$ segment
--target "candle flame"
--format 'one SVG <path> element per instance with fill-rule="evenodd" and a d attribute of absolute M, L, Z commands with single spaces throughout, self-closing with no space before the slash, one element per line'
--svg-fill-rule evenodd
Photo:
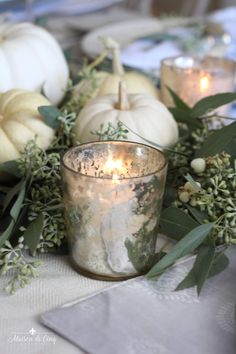
<path fill-rule="evenodd" d="M 112 174 L 112 181 L 115 183 L 119 183 L 119 181 L 118 181 L 121 174 L 124 173 L 124 169 L 122 160 L 121 159 L 115 160 L 109 159 L 106 163 L 104 167 L 104 172 L 110 174 Z"/>
<path fill-rule="evenodd" d="M 110 171 L 110 172 L 114 170 L 121 170 L 122 168 L 122 162 L 121 158 L 120 160 L 115 160 L 115 161 L 111 159 L 107 161 L 105 165 L 105 170 Z"/>
<path fill-rule="evenodd" d="M 207 76 L 203 76 L 200 80 L 200 91 L 203 92 L 204 92 L 208 89 L 209 85 L 209 80 Z"/>

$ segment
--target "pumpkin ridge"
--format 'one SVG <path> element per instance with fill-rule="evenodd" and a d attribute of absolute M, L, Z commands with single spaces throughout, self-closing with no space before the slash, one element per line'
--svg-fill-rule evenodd
<path fill-rule="evenodd" d="M 27 133 L 29 133 L 33 135 L 33 137 L 29 139 L 27 139 L 27 141 L 34 140 L 36 140 L 37 134 L 21 122 L 15 121 L 15 122 L 12 120 L 8 120 L 3 128 L 4 132 L 7 134 L 8 138 L 14 145 L 17 151 L 20 153 L 23 151 L 16 146 L 18 145 L 18 141 L 15 141 L 14 136 L 15 131 L 14 133 L 13 131 L 13 136 L 10 135 L 8 129 L 6 131 L 6 127 L 10 122 L 10 126 L 13 122 L 14 123 L 18 125 L 17 129 L 19 130 L 23 130 L 23 135 L 25 131 Z M 18 140 L 25 145 L 26 142 L 24 141 L 25 142 Z M 12 132 L 12 130 L 10 127 L 10 131 Z"/>
<path fill-rule="evenodd" d="M 7 116 L 11 116 L 16 113 L 19 112 L 27 112 L 28 114 L 32 114 L 33 116 L 38 115 L 38 111 L 37 110 L 39 106 L 46 105 L 50 105 L 49 101 L 43 96 L 38 93 L 34 92 L 25 91 L 21 93 L 23 94 L 21 95 L 16 95 L 12 101 L 8 103 L 7 107 L 5 109 L 5 113 Z"/>
<path fill-rule="evenodd" d="M 3 132 L 5 136 L 8 140 L 9 143 L 10 141 L 10 144 L 14 147 L 15 151 L 19 154 L 20 152 L 14 143 L 14 142 L 8 135 L 4 128 L 4 126 L 3 124 L 0 128 Z"/>
<path fill-rule="evenodd" d="M 11 117 L 6 121 L 10 122 L 14 122 L 12 123 L 16 122 L 21 124 L 33 133 L 35 133 L 33 129 L 31 128 L 33 127 L 27 126 L 29 125 L 23 123 L 20 118 L 18 119 L 15 117 Z"/>
<path fill-rule="evenodd" d="M 47 31 L 41 27 L 38 27 L 33 24 L 23 23 L 19 24 L 17 24 L 10 27 L 6 30 L 8 30 L 5 35 L 5 36 L 7 40 L 12 39 L 28 36 L 30 32 L 30 37 L 34 37 L 39 40 L 46 42 L 49 46 L 53 46 L 55 50 L 59 48 L 57 46 L 57 42 L 53 37 L 49 37 Z M 22 26 L 20 25 L 25 25 L 24 24 L 28 26 Z"/>
<path fill-rule="evenodd" d="M 13 89 L 3 93 L 0 97 L 0 111 L 4 117 L 4 114 L 5 116 L 7 110 L 7 106 L 13 104 L 12 101 L 13 100 L 18 96 L 22 94 L 23 93 L 19 90 L 17 89 Z"/>
<path fill-rule="evenodd" d="M 41 71 L 42 77 L 44 77 L 44 72 L 48 71 L 47 70 L 46 65 L 45 67 L 44 63 L 41 58 L 43 58 L 42 57 L 37 49 L 37 46 L 32 45 L 32 39 L 28 36 L 26 37 L 25 35 L 24 39 L 24 43 L 28 44 L 27 45 L 27 47 L 29 47 L 31 51 L 37 59 L 37 71 L 38 71 L 40 67 Z M 44 83 L 42 81 L 42 87 Z"/>
<path fill-rule="evenodd" d="M 42 42 L 43 45 L 45 45 L 46 49 L 50 49 L 55 55 L 55 51 L 57 51 L 57 48 L 53 46 L 52 48 L 52 42 L 51 44 L 48 40 L 47 42 L 42 40 L 43 39 L 39 36 L 37 36 L 33 33 L 31 34 L 30 32 L 30 37 L 27 33 L 26 38 L 26 40 L 24 36 L 24 41 L 31 49 L 34 48 L 34 54 L 35 52 L 37 56 L 37 60 L 39 57 L 41 60 L 42 56 L 41 54 L 38 50 L 37 52 L 37 46 L 35 47 L 31 44 L 35 42 L 32 40 L 32 37 L 34 37 Z M 42 63 L 42 60 L 39 61 Z M 29 44 L 30 42 L 30 46 Z"/>
<path fill-rule="evenodd" d="M 20 155 L 18 151 L 15 146 L 8 137 L 2 128 L 0 126 L 0 136 L 2 135 L 4 141 L 5 138 L 5 144 L 7 141 L 8 149 L 8 156 L 9 158 L 9 145 L 11 150 L 10 155 L 15 157 L 10 159 L 14 159 L 19 158 Z M 0 154 L 0 163 L 2 163 L 8 160 L 8 158 L 5 158 Z M 1 143 L 2 145 L 2 142 Z"/>
<path fill-rule="evenodd" d="M 11 65 L 10 67 L 9 62 L 7 56 L 2 47 L 2 43 L 0 43 L 0 47 L 2 55 L 4 59 L 5 65 L 7 65 L 7 69 L 8 69 L 7 71 L 9 75 L 9 80 L 11 87 L 12 85 L 14 80 L 13 79 L 13 74 L 11 69 Z M 9 88 L 8 86 L 7 90 Z M 4 71 L 5 73 L 5 70 Z"/>

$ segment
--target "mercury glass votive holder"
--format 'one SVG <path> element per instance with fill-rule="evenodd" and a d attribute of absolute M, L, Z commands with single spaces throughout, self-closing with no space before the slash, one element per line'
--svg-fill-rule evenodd
<path fill-rule="evenodd" d="M 65 215 L 70 253 L 73 264 L 81 273 L 92 278 L 108 280 L 123 280 L 144 273 L 150 269 L 154 257 L 158 226 L 162 203 L 167 169 L 167 160 L 162 152 L 150 146 L 133 142 L 119 141 L 104 141 L 84 144 L 69 149 L 62 157 L 62 170 L 64 197 Z"/>
<path fill-rule="evenodd" d="M 235 73 L 236 65 L 234 61 L 228 59 L 208 56 L 203 58 L 184 55 L 183 56 L 173 57 L 162 60 L 161 65 L 161 99 L 166 106 L 174 106 L 173 101 L 167 87 L 171 88 L 181 99 L 191 107 L 199 100 L 204 97 L 217 94 L 217 93 L 230 92 L 234 92 L 235 80 Z M 223 115 L 227 113 L 229 106 L 224 106 L 217 110 L 219 114 Z"/>

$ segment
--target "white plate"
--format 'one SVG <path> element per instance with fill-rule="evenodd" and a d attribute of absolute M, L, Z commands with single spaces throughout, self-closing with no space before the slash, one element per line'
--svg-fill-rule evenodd
<path fill-rule="evenodd" d="M 179 18 L 167 19 L 159 20 L 155 18 L 141 18 L 132 20 L 119 22 L 111 25 L 111 24 L 101 27 L 92 31 L 85 36 L 82 41 L 82 50 L 88 55 L 92 57 L 96 56 L 103 50 L 103 46 L 98 37 L 106 36 L 110 36 L 114 39 L 120 43 L 121 47 L 125 46 L 132 42 L 139 37 L 154 33 L 163 31 L 170 27 L 178 26 L 183 25 L 183 26 L 193 22 L 193 19 L 187 18 Z"/>

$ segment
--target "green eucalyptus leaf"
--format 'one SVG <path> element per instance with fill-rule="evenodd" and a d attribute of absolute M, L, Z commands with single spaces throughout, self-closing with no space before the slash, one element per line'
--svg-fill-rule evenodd
<path fill-rule="evenodd" d="M 213 277 L 226 269 L 229 263 L 229 260 L 227 256 L 223 253 L 216 253 L 215 256 L 209 271 L 207 278 Z M 197 281 L 195 276 L 193 272 L 191 270 L 183 281 L 179 284 L 175 290 L 180 290 L 192 287 L 197 285 Z"/>
<path fill-rule="evenodd" d="M 42 234 L 44 223 L 44 218 L 42 213 L 38 215 L 36 219 L 32 221 L 25 231 L 23 236 L 26 244 L 28 246 L 31 253 L 33 255 L 35 254 L 37 246 L 39 242 L 41 234 Z"/>
<path fill-rule="evenodd" d="M 0 192 L 4 194 L 7 194 L 11 189 L 12 188 L 5 186 L 1 186 L 0 184 Z"/>
<path fill-rule="evenodd" d="M 0 249 L 3 246 L 6 241 L 10 238 L 14 225 L 14 220 L 11 220 L 11 221 L 7 228 L 4 232 L 0 234 Z"/>
<path fill-rule="evenodd" d="M 160 222 L 160 229 L 162 233 L 176 240 L 180 240 L 183 237 L 189 232 L 195 228 L 199 225 L 191 216 L 187 214 L 182 210 L 171 206 L 163 211 L 161 215 Z"/>
<path fill-rule="evenodd" d="M 193 117 L 192 117 L 190 113 L 182 109 L 175 107 L 168 107 L 168 109 L 172 114 L 177 122 L 186 124 L 191 129 L 195 129 L 200 128 L 203 126 L 201 121 Z"/>
<path fill-rule="evenodd" d="M 58 116 L 59 118 L 62 114 L 60 110 L 57 107 L 53 106 L 40 106 L 39 108 L 38 106 L 38 110 L 40 114 L 40 115 L 44 117 L 44 122 L 49 126 L 54 129 L 58 128 L 60 126 L 60 122 L 58 120 Z"/>
<path fill-rule="evenodd" d="M 200 117 L 207 114 L 208 113 L 213 110 L 226 104 L 233 102 L 236 98 L 236 93 L 229 92 L 227 93 L 222 93 L 211 96 L 206 97 L 200 100 L 196 103 L 192 109 L 191 114 L 194 117 Z"/>
<path fill-rule="evenodd" d="M 209 277 L 212 277 L 218 274 L 223 271 L 228 267 L 229 263 L 229 258 L 222 252 L 220 252 L 216 254 L 211 268 L 209 273 Z"/>
<path fill-rule="evenodd" d="M 206 211 L 201 211 L 193 207 L 188 204 L 186 204 L 186 207 L 195 220 L 200 224 L 203 224 L 205 220 L 209 219 L 208 218 L 208 215 Z"/>
<path fill-rule="evenodd" d="M 229 154 L 231 155 L 232 160 L 235 159 L 236 159 L 236 136 L 234 136 L 232 140 L 226 145 L 224 151 Z"/>
<path fill-rule="evenodd" d="M 13 205 L 10 211 L 10 214 L 14 221 L 16 222 L 16 221 L 21 210 L 25 195 L 26 187 L 25 181 L 22 185 L 21 189 L 18 195 L 16 200 Z"/>
<path fill-rule="evenodd" d="M 188 114 L 191 110 L 191 109 L 177 94 L 169 87 L 167 87 L 168 90 L 174 102 L 176 108 L 181 109 L 179 110 L 186 111 Z"/>
<path fill-rule="evenodd" d="M 20 227 L 28 225 L 28 217 L 27 213 L 28 211 L 28 207 L 25 205 L 23 205 L 17 218 L 16 222 L 15 222 L 13 231 L 11 239 L 11 241 L 14 245 L 15 244 L 18 242 L 18 238 L 22 235 L 22 231 L 20 231 Z"/>
<path fill-rule="evenodd" d="M 235 139 L 236 137 L 236 122 L 233 123 L 218 130 L 214 132 L 207 138 L 206 139 L 200 149 L 197 151 L 196 156 L 202 157 L 213 156 L 216 154 L 220 153 L 223 151 L 227 151 L 227 147 L 231 141 Z M 236 149 L 234 144 L 234 153 Z"/>
<path fill-rule="evenodd" d="M 0 172 L 8 173 L 9 174 L 19 178 L 20 176 L 20 172 L 18 166 L 18 162 L 15 160 L 10 160 L 12 161 L 7 161 L 1 164 L 0 165 Z"/>
<path fill-rule="evenodd" d="M 2 212 L 2 210 L 1 210 L 4 203 L 4 196 L 0 191 L 0 215 Z"/>
<path fill-rule="evenodd" d="M 176 289 L 176 290 L 180 290 L 190 286 L 188 285 L 194 282 L 197 286 L 197 291 L 198 295 L 199 295 L 204 284 L 208 276 L 214 260 L 215 252 L 215 247 L 212 243 L 211 245 L 204 245 L 199 248 L 197 256 L 194 264 L 192 268 L 184 280 L 180 283 Z"/>
<path fill-rule="evenodd" d="M 25 180 L 22 180 L 18 183 L 11 189 L 9 191 L 5 197 L 3 206 L 3 210 L 2 213 L 4 213 L 4 212 L 7 208 L 11 202 L 14 197 L 18 194 L 25 182 L 23 181 Z"/>
<path fill-rule="evenodd" d="M 173 201 L 177 198 L 177 192 L 175 188 L 170 186 L 166 185 L 163 199 L 163 205 L 166 207 L 170 206 Z"/>
<path fill-rule="evenodd" d="M 202 225 L 198 226 L 192 230 L 183 238 L 169 251 L 167 255 L 162 258 L 147 274 L 147 278 L 155 278 L 178 259 L 183 257 L 192 252 L 204 241 L 211 231 L 213 227 L 214 223 L 209 223 Z"/>

